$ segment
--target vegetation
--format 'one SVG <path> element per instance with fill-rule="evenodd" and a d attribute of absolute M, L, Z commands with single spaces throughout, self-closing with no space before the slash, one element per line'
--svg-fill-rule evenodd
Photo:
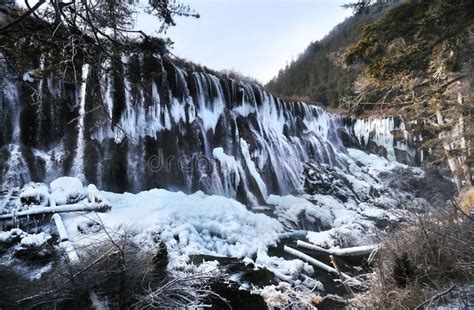
<path fill-rule="evenodd" d="M 361 0 L 348 5 L 359 13 L 338 26 L 323 40 L 311 44 L 305 52 L 266 86 L 277 95 L 303 97 L 320 102 L 327 106 L 343 108 L 358 115 L 376 108 L 390 114 L 404 115 L 406 122 L 411 124 L 409 129 L 416 135 L 421 134 L 424 140 L 423 148 L 430 151 L 433 166 L 449 164 L 459 189 L 472 183 L 474 164 L 471 142 L 474 132 L 472 124 L 473 99 L 472 94 L 472 69 L 473 65 L 472 51 L 474 47 L 474 2 L 467 0 L 452 1 L 440 0 L 419 0 L 405 1 L 400 4 L 384 1 Z"/>
<path fill-rule="evenodd" d="M 0 2 L 0 51 L 18 70 L 18 60 L 22 58 L 28 60 L 33 52 L 39 53 L 51 61 L 45 69 L 63 72 L 63 76 L 77 80 L 81 73 L 77 70 L 83 62 L 100 64 L 106 61 L 112 63 L 112 67 L 116 67 L 120 60 L 121 53 L 147 52 L 159 54 L 169 54 L 168 46 L 173 42 L 149 35 L 140 29 L 136 29 L 134 16 L 142 10 L 146 13 L 154 16 L 157 24 L 158 31 L 162 33 L 175 24 L 174 16 L 185 16 L 200 17 L 190 7 L 170 0 L 154 0 L 148 1 L 142 6 L 139 2 L 112 0 L 103 1 L 83 0 L 74 0 L 67 2 L 60 0 L 40 0 L 33 7 L 25 0 L 24 4 L 27 9 L 22 9 L 7 1 Z M 19 49 L 17 44 L 23 45 Z"/>
<path fill-rule="evenodd" d="M 217 301 L 227 302 L 211 290 L 211 285 L 222 280 L 223 273 L 218 269 L 205 273 L 183 273 L 178 276 L 169 274 L 166 270 L 168 263 L 168 253 L 165 245 L 160 242 L 155 250 L 144 250 L 131 240 L 132 235 L 112 231 L 99 225 L 109 238 L 82 248 L 79 261 L 71 262 L 66 250 L 53 261 L 51 269 L 38 279 L 26 279 L 23 273 L 10 267 L 0 267 L 0 280 L 2 284 L 0 291 L 0 308 L 5 309 L 110 309 L 154 309 L 177 308 L 199 308 Z M 33 252 L 26 259 L 32 260 L 37 254 Z"/>
<path fill-rule="evenodd" d="M 302 97 L 308 100 L 319 102 L 327 106 L 336 107 L 340 105 L 343 97 L 351 96 L 355 93 L 352 87 L 358 75 L 361 71 L 360 67 L 355 66 L 349 67 L 344 64 L 342 53 L 344 49 L 358 40 L 359 34 L 357 30 L 373 22 L 382 17 L 386 10 L 399 1 L 390 1 L 388 7 L 385 2 L 371 7 L 367 14 L 357 14 L 347 19 L 330 32 L 324 39 L 311 43 L 305 51 L 294 61 L 281 70 L 276 77 L 265 86 L 272 92 L 282 97 Z"/>
<path fill-rule="evenodd" d="M 472 95 L 472 68 L 474 64 L 472 56 L 474 25 L 474 3 L 468 0 L 452 1 L 437 0 L 433 1 L 419 0 L 406 2 L 388 12 L 383 18 L 364 28 L 359 41 L 346 50 L 345 63 L 364 68 L 357 82 L 357 95 L 349 99 L 353 111 L 360 112 L 367 109 L 367 102 L 396 108 L 397 113 L 403 114 L 407 120 L 417 120 L 425 142 L 424 147 L 431 150 L 437 163 L 448 163 L 453 174 L 459 190 L 466 185 L 472 184 L 472 173 L 474 169 L 471 148 L 473 131 L 472 124 L 472 112 L 474 107 Z"/>
<path fill-rule="evenodd" d="M 473 218 L 461 211 L 454 204 L 455 208 L 447 208 L 430 213 L 419 213 L 399 232 L 390 236 L 384 240 L 377 256 L 374 269 L 375 273 L 367 291 L 351 300 L 351 306 L 356 308 L 391 309 L 420 309 L 433 307 L 447 302 L 453 304 L 448 308 L 467 308 L 470 302 L 465 293 L 470 291 L 466 284 L 474 281 L 474 267 L 472 258 L 474 231 Z"/>

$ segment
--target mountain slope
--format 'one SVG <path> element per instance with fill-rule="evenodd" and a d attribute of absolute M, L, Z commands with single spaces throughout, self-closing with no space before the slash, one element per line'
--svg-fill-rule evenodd
<path fill-rule="evenodd" d="M 349 67 L 345 66 L 342 61 L 342 53 L 345 48 L 356 42 L 359 38 L 359 31 L 355 31 L 377 20 L 384 15 L 387 10 L 400 1 L 391 1 L 389 6 L 380 6 L 372 7 L 367 14 L 359 14 L 346 19 L 345 21 L 338 25 L 322 40 L 311 43 L 308 47 L 299 57 L 299 58 L 284 69 L 280 70 L 279 74 L 266 85 L 270 91 L 280 96 L 289 97 L 302 97 L 307 100 L 316 101 L 328 106 L 335 107 L 339 105 L 339 98 L 342 96 L 348 96 L 353 94 L 352 86 L 356 79 L 357 75 L 361 72 L 361 68 L 355 66 Z"/>

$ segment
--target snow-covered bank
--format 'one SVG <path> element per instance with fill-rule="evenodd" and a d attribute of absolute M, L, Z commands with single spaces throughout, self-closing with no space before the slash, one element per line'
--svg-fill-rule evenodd
<path fill-rule="evenodd" d="M 154 250 L 162 242 L 166 245 L 169 258 L 168 270 L 173 271 L 197 272 L 198 268 L 191 256 L 202 255 L 210 257 L 233 257 L 247 264 L 269 268 L 280 280 L 297 281 L 302 273 L 311 276 L 314 268 L 299 260 L 269 255 L 269 249 L 295 231 L 300 231 L 299 236 L 313 244 L 328 248 L 370 244 L 391 225 L 409 216 L 409 209 L 429 205 L 428 200 L 419 197 L 407 187 L 401 187 L 396 181 L 398 170 L 409 171 L 412 180 L 422 180 L 426 174 L 421 168 L 414 168 L 354 149 L 348 149 L 338 155 L 346 164 L 341 168 L 307 162 L 304 174 L 306 186 L 298 192 L 287 196 L 268 195 L 265 206 L 256 207 L 246 206 L 234 199 L 215 195 L 207 195 L 199 191 L 192 194 L 155 189 L 134 194 L 99 191 L 92 184 L 86 187 L 76 178 L 61 178 L 49 184 L 28 184 L 16 194 L 20 199 L 5 202 L 4 214 L 52 207 L 51 202 L 57 208 L 65 204 L 93 204 L 99 202 L 112 206 L 111 210 L 105 213 L 89 212 L 62 213 L 69 240 L 81 255 L 88 255 L 80 250 L 92 244 L 99 244 L 106 239 L 127 234 L 142 250 Z M 31 240 L 55 233 L 55 228 L 46 223 L 30 234 L 19 234 L 17 230 L 11 231 L 19 241 L 25 235 Z M 218 261 L 205 263 L 207 269 L 219 266 Z M 0 242 L 8 240 L 7 232 L 3 232 Z"/>

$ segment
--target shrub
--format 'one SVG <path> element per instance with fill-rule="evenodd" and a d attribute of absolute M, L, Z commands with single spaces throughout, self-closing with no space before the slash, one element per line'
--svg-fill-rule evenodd
<path fill-rule="evenodd" d="M 398 233 L 389 237 L 383 241 L 374 267 L 375 275 L 369 286 L 369 290 L 355 298 L 351 301 L 353 306 L 358 307 L 396 309 L 412 309 L 422 305 L 425 301 L 430 300 L 431 304 L 443 300 L 444 294 L 438 294 L 457 284 L 461 286 L 474 280 L 474 264 L 472 260 L 474 229 L 472 219 L 454 209 L 447 208 L 433 215 L 418 215 Z"/>
<path fill-rule="evenodd" d="M 26 280 L 20 273 L 13 270 L 0 270 L 0 308 L 5 309 L 27 308 L 42 309 L 88 309 L 92 307 L 96 308 L 121 309 L 160 309 L 169 307 L 178 308 L 194 307 L 202 305 L 210 295 L 219 297 L 209 289 L 212 282 L 220 278 L 221 274 L 219 270 L 203 274 L 183 274 L 179 276 L 174 276 L 167 272 L 168 255 L 165 243 L 159 243 L 154 251 L 148 251 L 141 248 L 131 240 L 131 236 L 125 233 L 121 234 L 111 232 L 102 228 L 110 238 L 80 249 L 80 253 L 84 253 L 75 264 L 70 262 L 67 253 L 59 253 L 63 258 L 56 261 L 54 267 L 40 279 L 33 281 Z"/>

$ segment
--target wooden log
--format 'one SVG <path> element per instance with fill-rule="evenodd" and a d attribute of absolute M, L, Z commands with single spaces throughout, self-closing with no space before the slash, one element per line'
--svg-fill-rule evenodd
<path fill-rule="evenodd" d="M 72 244 L 69 240 L 68 234 L 61 217 L 60 214 L 57 213 L 52 216 L 52 220 L 53 220 L 57 228 L 59 236 L 60 241 L 59 246 L 62 249 L 69 259 L 70 262 L 74 263 L 79 261 L 79 258 Z"/>
<path fill-rule="evenodd" d="M 75 212 L 93 212 L 91 211 L 100 212 L 105 212 L 111 209 L 110 205 L 94 203 L 88 204 L 77 203 L 77 204 L 66 205 L 47 207 L 34 207 L 28 210 L 4 215 L 0 215 L 0 220 L 7 220 L 31 216 L 52 214 L 56 213 Z"/>
<path fill-rule="evenodd" d="M 333 274 L 338 275 L 338 274 L 337 270 L 327 265 L 322 262 L 311 257 L 295 249 L 291 248 L 287 246 L 284 246 L 284 251 L 297 257 L 321 269 Z M 349 284 L 355 285 L 359 285 L 362 283 L 346 274 L 341 272 L 341 277 Z"/>
<path fill-rule="evenodd" d="M 348 248 L 342 249 L 336 249 L 334 248 L 330 249 L 326 249 L 306 242 L 299 240 L 297 242 L 297 247 L 305 248 L 308 249 L 325 253 L 329 255 L 342 256 L 353 256 L 366 255 L 370 255 L 373 251 L 378 249 L 378 245 L 367 245 Z"/>

